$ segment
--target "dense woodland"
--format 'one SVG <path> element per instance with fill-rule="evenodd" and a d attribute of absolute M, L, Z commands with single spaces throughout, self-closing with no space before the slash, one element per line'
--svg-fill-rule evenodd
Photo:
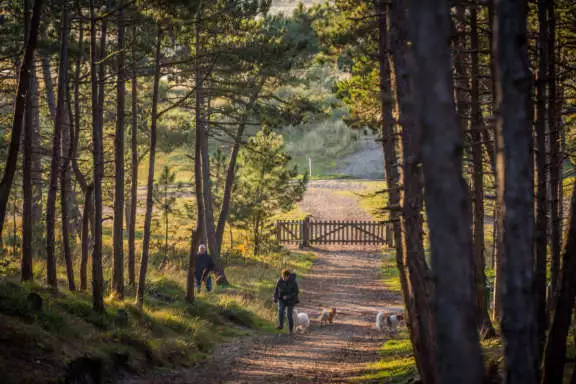
<path fill-rule="evenodd" d="M 324 146 L 353 147 L 356 135 L 377 132 L 384 156 L 386 206 L 380 208 L 393 225 L 395 253 L 418 374 L 424 383 L 480 383 L 494 373 L 483 359 L 480 340 L 501 337 L 504 347 L 503 377 L 507 383 L 561 383 L 566 374 L 576 383 L 576 371 L 564 374 L 576 292 L 576 114 L 576 5 L 570 0 L 419 1 L 415 0 L 335 1 L 297 6 L 292 15 L 270 13 L 271 0 L 157 0 L 144 2 L 125 0 L 9 0 L 0 2 L 0 238 L 4 265 L 18 261 L 20 282 L 39 281 L 53 293 L 64 290 L 90 292 L 93 312 L 105 314 L 105 297 L 135 301 L 138 309 L 144 306 L 148 270 L 176 262 L 187 275 L 185 302 L 194 303 L 194 254 L 200 243 L 206 243 L 216 265 L 217 284 L 228 286 L 225 255 L 236 248 L 233 233 L 241 232 L 251 255 L 278 252 L 272 219 L 275 213 L 288 211 L 302 198 L 308 181 L 307 170 L 297 168 L 287 149 L 296 135 L 326 136 Z M 171 164 L 158 165 L 158 155 L 181 150 L 190 180 L 179 182 Z M 177 215 L 187 224 L 172 225 Z"/>

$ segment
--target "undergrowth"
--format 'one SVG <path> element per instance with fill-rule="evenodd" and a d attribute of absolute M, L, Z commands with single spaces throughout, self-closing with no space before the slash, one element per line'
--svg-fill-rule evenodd
<path fill-rule="evenodd" d="M 15 278 L 7 277 L 0 280 L 0 336 L 0 372 L 4 382 L 45 382 L 49 378 L 56 379 L 63 376 L 69 362 L 84 356 L 102 358 L 110 369 L 118 355 L 128 356 L 130 369 L 140 371 L 154 367 L 186 366 L 209 356 L 214 346 L 232 337 L 245 335 L 253 330 L 274 331 L 275 309 L 271 299 L 273 288 L 281 267 L 289 267 L 297 273 L 304 273 L 313 263 L 313 253 L 292 252 L 281 255 L 270 255 L 254 258 L 230 257 L 226 271 L 231 285 L 227 288 L 216 287 L 211 293 L 201 292 L 192 305 L 185 302 L 186 273 L 183 269 L 170 264 L 150 270 L 146 289 L 145 304 L 141 310 L 134 305 L 134 288 L 127 287 L 125 300 L 118 300 L 109 295 L 105 300 L 105 312 L 101 314 L 93 312 L 90 292 L 71 292 L 63 288 L 57 293 L 53 293 L 39 283 L 20 284 Z M 29 297 L 32 293 L 42 297 L 42 309 L 35 309 L 30 303 Z M 59 267 L 60 286 L 65 287 L 63 270 Z M 35 264 L 35 271 L 41 266 Z M 31 366 L 31 361 L 39 361 Z"/>

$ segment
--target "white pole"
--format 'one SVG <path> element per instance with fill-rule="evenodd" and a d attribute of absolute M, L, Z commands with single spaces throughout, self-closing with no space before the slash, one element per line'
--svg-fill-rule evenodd
<path fill-rule="evenodd" d="M 309 170 L 309 176 L 312 177 L 312 163 L 311 156 L 308 156 Z"/>

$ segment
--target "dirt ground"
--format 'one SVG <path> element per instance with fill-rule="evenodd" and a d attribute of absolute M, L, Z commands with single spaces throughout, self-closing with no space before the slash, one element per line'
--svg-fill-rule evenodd
<path fill-rule="evenodd" d="M 387 291 L 379 281 L 380 255 L 377 249 L 337 248 L 313 249 L 317 256 L 317 261 L 307 275 L 298 277 L 301 295 L 298 311 L 307 313 L 311 320 L 311 326 L 306 334 L 259 335 L 238 339 L 233 342 L 219 346 L 211 359 L 194 367 L 171 373 L 159 373 L 153 376 L 127 381 L 131 383 L 335 383 L 350 382 L 350 378 L 359 376 L 365 371 L 367 363 L 378 360 L 378 347 L 385 341 L 385 336 L 377 332 L 374 325 L 377 312 L 382 309 L 401 310 L 401 298 Z M 360 207 L 355 196 L 333 193 L 338 190 L 349 190 L 361 192 L 364 187 L 361 183 L 350 181 L 318 181 L 311 183 L 301 207 L 318 219 L 370 219 Z M 336 307 L 337 313 L 334 324 L 321 328 L 317 318 L 322 308 Z"/>

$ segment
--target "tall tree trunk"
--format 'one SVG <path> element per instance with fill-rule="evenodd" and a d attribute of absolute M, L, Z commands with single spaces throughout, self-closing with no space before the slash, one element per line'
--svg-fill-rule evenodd
<path fill-rule="evenodd" d="M 66 76 L 66 80 L 63 91 L 65 93 L 64 102 L 65 101 L 63 123 L 61 127 L 61 151 L 60 182 L 61 220 L 63 250 L 66 267 L 67 277 L 69 290 L 74 291 L 76 290 L 75 280 L 74 276 L 72 254 L 70 244 L 70 233 L 69 229 L 74 228 L 69 221 L 70 217 L 70 201 L 72 194 L 72 188 L 70 176 L 70 160 L 73 155 L 74 130 L 70 106 L 70 97 L 68 76 Z M 65 2 L 63 11 L 67 13 L 66 17 L 69 18 L 69 4 Z M 60 82 L 59 84 L 59 93 L 60 91 Z M 66 65 L 68 70 L 68 62 Z M 58 97 L 60 98 L 60 92 Z"/>
<path fill-rule="evenodd" d="M 138 114 L 137 103 L 138 99 L 136 55 L 136 26 L 133 26 L 132 59 L 132 71 L 131 86 L 132 100 L 131 147 L 131 184 L 130 215 L 128 230 L 128 277 L 130 286 L 135 286 L 135 235 L 136 225 L 137 203 L 138 181 L 138 145 L 137 141 L 138 133 Z"/>
<path fill-rule="evenodd" d="M 196 250 L 200 242 L 201 236 L 201 232 L 197 232 L 199 230 L 201 231 L 201 226 L 197 225 L 197 229 L 193 233 L 191 237 L 191 244 L 189 252 L 187 279 L 186 302 L 190 304 L 194 303 L 195 297 L 195 268 Z"/>
<path fill-rule="evenodd" d="M 162 30 L 160 25 L 158 25 L 155 60 L 155 70 L 153 86 L 152 111 L 151 120 L 150 135 L 149 168 L 147 184 L 146 213 L 145 212 L 144 232 L 139 279 L 137 291 L 137 305 L 141 308 L 143 304 L 145 289 L 146 275 L 149 256 L 149 250 L 150 236 L 153 206 L 153 193 L 154 181 L 155 159 L 157 132 L 157 112 L 159 93 L 159 84 L 161 72 L 160 62 L 161 60 L 161 46 Z"/>
<path fill-rule="evenodd" d="M 92 255 L 92 285 L 93 309 L 100 314 L 104 311 L 103 294 L 104 287 L 103 282 L 102 259 L 102 180 L 104 171 L 103 156 L 103 109 L 104 63 L 100 62 L 105 56 L 106 32 L 106 21 L 103 22 L 101 33 L 101 47 L 98 54 L 96 41 L 97 31 L 97 27 L 94 6 L 94 0 L 90 0 L 91 24 L 91 76 L 92 98 L 93 150 L 94 174 L 94 247 Z"/>
<path fill-rule="evenodd" d="M 495 212 L 494 229 L 494 268 L 495 274 L 494 279 L 493 308 L 492 319 L 497 322 L 501 319 L 501 298 L 502 278 L 501 263 L 503 247 L 504 207 L 504 167 L 503 140 L 501 127 L 496 124 L 494 128 L 494 162 L 496 199 L 494 208 Z M 489 32 L 491 92 L 492 96 L 491 101 L 491 109 L 494 116 L 496 118 L 499 113 L 496 100 L 497 95 L 496 86 L 497 80 L 496 61 L 494 45 L 494 40 L 495 0 L 488 0 L 488 7 Z"/>
<path fill-rule="evenodd" d="M 34 4 L 28 37 L 25 47 L 24 57 L 21 64 L 19 72 L 17 92 L 14 107 L 12 131 L 4 173 L 0 183 L 0 244 L 1 242 L 2 234 L 10 192 L 17 166 L 18 155 L 21 138 L 25 109 L 26 99 L 25 95 L 29 92 L 32 63 L 36 47 L 42 6 L 43 0 L 36 0 Z"/>
<path fill-rule="evenodd" d="M 69 211 L 69 201 L 71 189 L 69 166 L 69 161 L 73 151 L 71 140 L 73 140 L 72 125 L 67 121 L 62 127 L 62 163 L 60 171 L 60 179 L 61 191 L 60 195 L 61 201 L 61 214 L 62 236 L 63 249 L 66 266 L 67 276 L 69 289 L 74 292 L 75 286 L 72 256 L 70 244 L 70 235 L 69 230 L 70 226 L 68 213 Z M 69 98 L 68 90 L 66 90 L 67 98 Z M 71 113 L 67 109 L 65 113 Z"/>
<path fill-rule="evenodd" d="M 84 291 L 87 289 L 87 268 L 89 252 L 89 232 L 90 224 L 93 220 L 94 211 L 93 204 L 93 186 L 92 184 L 85 187 L 84 207 L 82 221 L 81 248 L 80 284 L 80 289 Z M 94 234 L 94 229 L 92 231 Z"/>
<path fill-rule="evenodd" d="M 25 116 L 24 146 L 23 159 L 23 181 L 22 179 L 23 193 L 22 226 L 22 231 L 23 235 L 22 240 L 21 278 L 21 281 L 33 280 L 33 270 L 32 265 L 33 259 L 33 230 L 34 222 L 32 216 L 33 193 L 32 190 L 32 153 L 33 149 L 32 142 L 33 129 L 32 92 L 28 92 L 27 96 Z"/>
<path fill-rule="evenodd" d="M 195 185 L 195 193 L 197 212 L 196 228 L 192 236 L 191 243 L 191 247 L 189 255 L 189 261 L 187 281 L 187 301 L 191 303 L 194 299 L 195 279 L 195 260 L 197 250 L 204 237 L 203 228 L 204 223 L 203 210 L 202 174 L 201 155 L 201 131 L 196 128 L 195 147 L 194 171 Z"/>
<path fill-rule="evenodd" d="M 474 244 L 474 279 L 476 287 L 477 324 L 483 336 L 492 338 L 496 335 L 488 313 L 488 297 L 486 285 L 485 265 L 484 208 L 484 179 L 482 145 L 482 137 L 481 133 L 485 131 L 480 102 L 479 65 L 479 51 L 477 17 L 477 10 L 474 6 L 470 8 L 471 40 L 471 114 L 472 120 L 471 127 L 473 170 L 474 200 L 474 234 L 473 238 Z"/>
<path fill-rule="evenodd" d="M 576 276 L 576 181 L 573 186 L 569 227 L 567 239 L 563 254 L 563 266 L 561 275 L 562 279 L 552 318 L 550 329 L 544 353 L 543 373 L 542 384 L 553 384 L 562 383 L 565 363 L 566 359 L 566 341 L 571 324 L 571 319 L 576 293 L 576 281 L 573 276 Z"/>
<path fill-rule="evenodd" d="M 225 273 L 224 266 L 220 256 L 220 249 L 216 240 L 216 230 L 214 222 L 213 204 L 209 166 L 208 140 L 209 122 L 209 98 L 204 94 L 205 76 L 201 67 L 201 59 L 198 59 L 196 74 L 197 83 L 196 86 L 196 118 L 197 140 L 199 137 L 201 161 L 203 198 L 202 205 L 204 224 L 203 232 L 207 239 L 209 250 L 215 265 L 215 272 L 217 275 L 217 283 L 220 285 L 227 285 L 228 283 Z M 199 23 L 196 23 L 196 57 L 201 58 L 201 45 Z"/>
<path fill-rule="evenodd" d="M 50 182 L 47 201 L 46 223 L 47 243 L 47 267 L 48 285 L 56 291 L 57 287 L 56 264 L 55 245 L 55 230 L 56 200 L 58 188 L 58 176 L 61 170 L 61 136 L 64 124 L 67 124 L 66 119 L 66 91 L 68 79 L 68 44 L 70 27 L 69 22 L 68 7 L 64 6 L 62 11 L 60 48 L 58 78 L 58 96 L 54 128 L 52 158 L 51 165 Z M 67 262 L 67 273 L 69 271 Z"/>
<path fill-rule="evenodd" d="M 41 62 L 42 60 L 42 69 L 46 95 L 46 99 L 49 113 L 51 117 L 51 121 L 55 122 L 56 118 L 56 100 L 54 92 L 54 87 L 52 79 L 52 74 L 50 61 L 50 57 L 46 55 L 42 55 Z"/>
<path fill-rule="evenodd" d="M 80 290 L 87 290 L 87 269 L 90 235 L 89 237 L 90 225 L 92 228 L 92 234 L 94 234 L 93 184 L 88 185 L 85 175 L 81 171 L 78 162 L 77 154 L 81 128 L 80 88 L 80 78 L 82 62 L 84 57 L 83 53 L 84 27 L 82 23 L 79 26 L 78 49 L 80 53 L 76 58 L 74 80 L 74 114 L 72 146 L 70 158 L 74 173 L 84 195 L 84 205 L 82 214 L 81 229 L 81 251 L 80 274 Z"/>
<path fill-rule="evenodd" d="M 550 272 L 551 292 L 550 303 L 553 303 L 553 298 L 558 290 L 560 279 L 559 275 L 562 240 L 562 218 L 560 214 L 560 207 L 562 203 L 560 196 L 560 192 L 562 188 L 562 179 L 560 170 L 562 159 L 559 155 L 559 119 L 558 114 L 556 78 L 556 19 L 554 7 L 554 0 L 548 0 L 546 3 L 548 14 L 548 71 L 547 82 L 549 87 L 548 94 L 548 115 L 550 154 L 550 208 L 551 228 L 550 232 L 551 236 L 551 255 Z"/>
<path fill-rule="evenodd" d="M 502 316 L 501 325 L 504 342 L 504 351 L 506 364 L 506 382 L 512 384 L 518 383 L 527 384 L 537 382 L 537 350 L 535 312 L 533 297 L 533 269 L 534 265 L 533 240 L 533 177 L 531 173 L 532 153 L 532 140 L 530 114 L 530 95 L 531 79 L 528 61 L 527 18 L 528 7 L 526 1 L 514 0 L 496 0 L 495 44 L 497 61 L 497 92 L 500 115 L 498 122 L 504 139 L 504 200 L 505 206 L 502 263 Z"/>
<path fill-rule="evenodd" d="M 124 266 L 123 243 L 124 178 L 124 117 L 125 99 L 124 50 L 124 20 L 123 1 L 121 0 L 118 5 L 119 9 L 118 14 L 118 44 L 117 105 L 116 128 L 114 144 L 115 150 L 115 188 L 114 211 L 114 232 L 113 236 L 114 258 L 114 264 L 112 282 L 112 286 L 115 293 L 118 297 L 122 299 L 124 294 Z"/>
<path fill-rule="evenodd" d="M 422 175 L 419 144 L 421 133 L 416 117 L 416 113 L 413 102 L 413 87 L 410 71 L 414 64 L 411 50 L 408 45 L 408 17 L 405 3 L 401 0 L 393 0 L 390 16 L 391 24 L 390 30 L 393 62 L 400 122 L 403 128 L 402 138 L 404 165 L 404 182 L 403 227 L 405 243 L 405 261 L 408 271 L 409 287 L 401 287 L 408 290 L 404 295 L 408 310 L 408 318 L 415 357 L 423 382 L 428 383 L 436 383 L 436 371 L 433 357 L 435 353 L 434 327 L 432 309 L 433 286 L 429 268 L 426 262 L 423 244 L 423 219 L 421 213 L 423 208 Z"/>
<path fill-rule="evenodd" d="M 537 98 L 536 102 L 537 118 L 535 126 L 537 141 L 536 161 L 537 165 L 537 204 L 535 228 L 534 234 L 535 240 L 534 292 L 537 330 L 538 350 L 538 357 L 542 352 L 545 342 L 546 322 L 546 270 L 547 248 L 547 210 L 548 206 L 547 193 L 547 183 L 548 175 L 546 141 L 546 82 L 548 59 L 547 47 L 548 43 L 548 31 L 546 11 L 546 0 L 539 0 L 538 5 L 539 35 L 538 41 L 539 61 L 537 87 Z"/>
<path fill-rule="evenodd" d="M 34 113 L 32 104 L 35 90 L 35 72 L 34 60 L 31 66 L 29 90 L 26 95 L 23 146 L 23 163 L 22 194 L 23 198 L 22 217 L 22 246 L 21 269 L 21 282 L 33 280 L 33 273 L 32 262 L 33 250 L 32 246 L 33 242 L 32 198 L 32 142 Z M 29 0 L 24 1 L 24 26 L 25 30 L 24 45 L 28 39 L 28 31 L 30 24 L 30 13 Z"/>
<path fill-rule="evenodd" d="M 462 135 L 453 106 L 452 97 L 452 83 L 449 44 L 450 26 L 448 1 L 442 0 L 432 0 L 425 2 L 410 0 L 409 5 L 415 61 L 419 64 L 415 82 L 418 98 L 427 102 L 418 104 L 418 116 L 422 127 L 421 152 L 424 173 L 425 195 L 429 226 L 433 268 L 435 275 L 435 317 L 437 345 L 437 358 L 438 382 L 455 383 L 481 383 L 483 367 L 475 320 L 474 290 L 472 279 L 473 256 L 472 249 L 470 209 L 466 186 L 461 174 L 462 150 Z"/>

